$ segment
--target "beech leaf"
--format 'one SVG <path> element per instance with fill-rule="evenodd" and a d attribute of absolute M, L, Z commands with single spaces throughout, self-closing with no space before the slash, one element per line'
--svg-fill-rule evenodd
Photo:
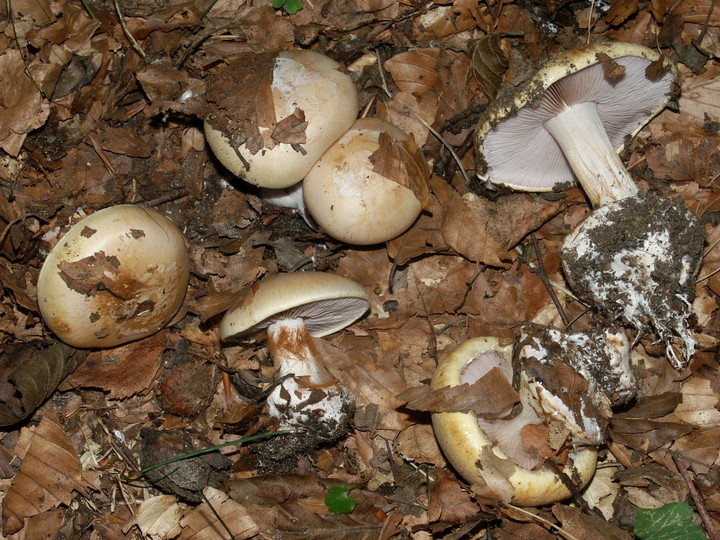
<path fill-rule="evenodd" d="M 83 361 L 87 354 L 60 343 L 44 348 L 35 343 L 6 347 L 2 352 L 3 359 L 0 368 L 0 426 L 7 426 L 15 424 L 25 419 L 48 397 L 56 390 L 61 381 Z"/>

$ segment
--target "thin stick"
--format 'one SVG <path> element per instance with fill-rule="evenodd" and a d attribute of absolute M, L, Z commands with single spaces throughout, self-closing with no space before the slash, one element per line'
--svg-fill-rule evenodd
<path fill-rule="evenodd" d="M 538 240 L 534 232 L 533 231 L 530 235 L 538 266 L 534 273 L 541 279 L 547 290 L 550 295 L 551 299 L 557 310 L 566 328 L 570 326 L 570 321 L 565 312 L 554 290 L 546 273 Z"/>
<path fill-rule="evenodd" d="M 719 536 L 717 531 L 706 509 L 701 496 L 694 482 L 688 473 L 687 464 L 681 456 L 677 452 L 673 452 L 672 456 L 680 474 L 688 488 L 692 499 L 705 528 L 709 540 L 718 540 Z"/>
<path fill-rule="evenodd" d="M 143 59 L 146 58 L 146 55 L 139 44 L 134 37 L 129 31 L 126 25 L 119 5 L 118 0 L 113 0 L 115 9 L 123 32 L 130 42 L 132 46 L 135 50 Z"/>
<path fill-rule="evenodd" d="M 459 157 L 454 150 L 443 138 L 440 133 L 436 131 L 433 127 L 416 113 L 412 111 L 416 118 L 439 140 L 446 148 L 450 153 L 457 164 L 466 183 L 466 185 L 470 185 L 470 180 L 461 162 Z"/>
<path fill-rule="evenodd" d="M 551 528 L 556 530 L 560 535 L 570 540 L 578 540 L 580 539 L 563 530 L 561 526 L 557 525 L 544 518 L 525 509 L 511 504 L 508 504 L 507 506 L 526 515 L 530 516 L 541 522 L 545 524 Z"/>

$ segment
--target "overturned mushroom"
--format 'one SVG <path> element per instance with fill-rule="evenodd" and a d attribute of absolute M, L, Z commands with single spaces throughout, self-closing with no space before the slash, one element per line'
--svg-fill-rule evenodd
<path fill-rule="evenodd" d="M 612 318 L 621 318 L 643 333 L 655 332 L 667 345 L 668 357 L 678 369 L 694 353 L 695 343 L 687 322 L 694 293 L 694 277 L 700 261 L 704 232 L 697 218 L 679 203 L 640 193 L 618 155 L 626 141 L 666 105 L 676 88 L 676 70 L 669 61 L 653 50 L 635 44 L 612 43 L 585 47 L 552 59 L 523 85 L 489 107 L 479 125 L 476 142 L 481 161 L 481 177 L 519 190 L 546 191 L 567 185 L 577 179 L 594 207 L 599 208 L 566 239 L 563 249 L 563 267 L 570 285 L 580 297 Z"/>
<path fill-rule="evenodd" d="M 183 235 L 171 221 L 154 210 L 132 205 L 120 205 L 98 211 L 75 224 L 59 241 L 46 258 L 39 275 L 37 292 L 40 311 L 46 324 L 62 341 L 79 348 L 112 347 L 145 337 L 163 328 L 178 311 L 184 299 L 189 279 L 189 256 Z"/>
<path fill-rule="evenodd" d="M 546 421 L 536 411 L 536 407 L 546 412 L 550 408 L 533 402 L 538 394 L 530 391 L 535 378 L 523 377 L 517 392 L 521 410 L 509 408 L 496 418 L 482 418 L 471 412 L 437 412 L 432 415 L 433 426 L 439 442 L 450 463 L 471 484 L 476 495 L 486 503 L 502 502 L 525 506 L 549 504 L 569 497 L 571 493 L 566 482 L 571 482 L 579 489 L 585 486 L 593 474 L 597 457 L 595 443 L 586 439 L 572 439 L 568 435 L 553 448 L 540 449 L 532 447 L 538 438 L 545 439 L 550 443 L 551 433 Z M 507 388 L 513 379 L 512 344 L 502 344 L 497 338 L 481 337 L 468 340 L 454 349 L 438 366 L 431 383 L 433 390 L 473 382 L 499 371 Z M 552 462 L 567 477 L 565 482 L 548 462 Z"/>
<path fill-rule="evenodd" d="M 208 78 L 208 100 L 214 111 L 205 119 L 205 134 L 211 149 L 224 166 L 234 174 L 252 184 L 267 188 L 285 188 L 300 182 L 323 152 L 350 127 L 358 113 L 358 97 L 353 82 L 337 62 L 317 52 L 301 50 L 291 50 L 278 53 L 248 54 L 224 66 Z"/>
<path fill-rule="evenodd" d="M 354 403 L 344 387 L 340 386 L 323 366 L 312 340 L 341 330 L 362 316 L 368 309 L 369 297 L 361 286 L 341 276 L 319 272 L 297 272 L 272 276 L 258 283 L 251 292 L 225 314 L 220 324 L 220 336 L 223 341 L 240 340 L 265 331 L 267 342 L 276 370 L 276 377 L 279 383 L 268 398 L 270 414 L 280 420 L 281 427 L 314 427 L 316 434 L 321 427 L 328 442 L 345 432 Z"/>

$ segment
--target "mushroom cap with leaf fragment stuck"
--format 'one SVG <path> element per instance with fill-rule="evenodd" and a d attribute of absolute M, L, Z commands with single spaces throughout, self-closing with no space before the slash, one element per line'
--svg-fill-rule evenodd
<path fill-rule="evenodd" d="M 433 412 L 432 417 L 433 427 L 439 443 L 448 460 L 464 479 L 470 483 L 476 496 L 486 504 L 508 503 L 523 506 L 536 506 L 553 503 L 569 497 L 571 493 L 556 473 L 548 467 L 539 466 L 540 460 L 525 450 L 521 430 L 526 426 L 543 422 L 534 414 L 531 407 L 525 403 L 520 414 L 514 416 L 507 410 L 507 420 L 501 419 L 493 423 L 483 421 L 472 412 Z M 432 390 L 475 382 L 495 368 L 501 370 L 509 385 L 512 378 L 512 343 L 506 344 L 494 337 L 478 337 L 463 342 L 450 352 L 437 367 L 431 382 Z M 598 454 L 594 447 L 582 447 L 570 451 L 564 465 L 557 465 L 582 489 L 593 476 Z"/>
<path fill-rule="evenodd" d="M 322 337 L 338 331 L 348 326 L 358 319 L 367 311 L 370 302 L 368 294 L 359 284 L 345 277 L 330 273 L 308 271 L 274 275 L 255 284 L 250 292 L 225 314 L 220 325 L 220 336 L 223 341 L 243 339 L 265 330 L 269 325 L 284 319 L 302 319 L 310 334 L 316 337 Z"/>
<path fill-rule="evenodd" d="M 575 182 L 575 175 L 562 150 L 543 124 L 573 105 L 591 102 L 597 104 L 597 110 L 611 144 L 618 152 L 651 119 L 667 104 L 677 87 L 675 66 L 658 52 L 643 46 L 629 43 L 606 43 L 584 47 L 558 56 L 550 60 L 531 77 L 518 87 L 504 92 L 483 112 L 476 133 L 476 146 L 478 157 L 478 177 L 522 191 L 549 191 Z M 582 135 L 583 125 L 578 125 L 572 128 Z"/>
<path fill-rule="evenodd" d="M 179 310 L 186 294 L 189 277 L 190 262 L 184 236 L 170 220 L 154 210 L 134 205 L 118 205 L 95 212 L 76 223 L 59 241 L 48 255 L 40 271 L 37 288 L 39 309 L 46 324 L 62 341 L 77 348 L 101 348 L 112 347 L 145 337 L 163 328 Z"/>
<path fill-rule="evenodd" d="M 339 63 L 318 52 L 303 50 L 289 50 L 278 53 L 251 54 L 229 64 L 208 78 L 208 98 L 216 104 L 216 111 L 207 117 L 204 124 L 206 139 L 214 154 L 229 171 L 248 182 L 261 187 L 274 189 L 288 187 L 301 181 L 323 152 L 353 124 L 358 112 L 358 95 L 352 80 Z"/>

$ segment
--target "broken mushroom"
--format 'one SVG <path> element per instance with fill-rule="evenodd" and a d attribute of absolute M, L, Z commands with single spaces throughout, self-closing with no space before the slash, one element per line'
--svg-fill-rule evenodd
<path fill-rule="evenodd" d="M 189 257 L 184 237 L 178 228 L 167 218 L 154 210 L 134 205 L 119 205 L 95 212 L 76 223 L 59 241 L 48 255 L 40 271 L 37 288 L 38 302 L 43 319 L 51 331 L 64 342 L 78 348 L 99 348 L 112 347 L 145 337 L 163 328 L 178 311 L 184 299 L 189 279 Z"/>
<path fill-rule="evenodd" d="M 293 427 L 313 428 L 315 434 L 322 432 L 327 441 L 333 440 L 345 432 L 354 404 L 346 389 L 338 384 L 323 365 L 313 343 L 313 337 L 321 337 L 341 330 L 361 317 L 369 308 L 369 297 L 363 288 L 352 280 L 337 275 L 320 272 L 296 272 L 272 276 L 256 284 L 251 291 L 223 316 L 220 326 L 220 336 L 223 341 L 237 341 L 264 332 L 267 337 L 267 344 L 275 367 L 278 384 L 268 398 L 270 414 L 280 420 L 281 427 Z"/>
<path fill-rule="evenodd" d="M 538 415 L 532 403 L 535 398 L 529 389 L 528 381 L 535 379 L 522 378 L 514 401 L 522 406 L 509 407 L 492 418 L 483 418 L 472 412 L 436 412 L 432 414 L 433 428 L 442 449 L 451 464 L 472 486 L 474 492 L 481 501 L 489 504 L 508 503 L 523 506 L 535 506 L 549 504 L 569 497 L 572 493 L 565 483 L 569 481 L 579 489 L 586 485 L 594 473 L 597 455 L 594 443 L 566 438 L 554 448 L 549 448 L 551 433 L 544 419 Z M 490 337 L 480 337 L 466 341 L 458 346 L 440 363 L 432 379 L 432 390 L 464 384 L 472 384 L 491 373 L 502 376 L 504 384 L 493 384 L 494 390 L 488 393 L 488 399 L 493 399 L 493 392 L 513 393 L 512 344 L 503 344 L 500 340 Z M 507 396 L 503 396 L 502 402 L 513 402 Z M 566 476 L 565 482 L 560 477 L 558 471 Z"/>
<path fill-rule="evenodd" d="M 429 174 L 422 154 L 409 136 L 393 124 L 376 118 L 363 118 L 356 121 L 322 156 L 312 168 L 303 181 L 303 191 L 308 212 L 323 231 L 337 240 L 356 245 L 369 245 L 391 240 L 409 229 L 420 214 L 429 194 L 428 182 Z"/>
<path fill-rule="evenodd" d="M 486 111 L 475 138 L 482 169 L 480 177 L 524 191 L 546 191 L 568 185 L 577 179 L 596 210 L 566 238 L 562 251 L 563 268 L 571 288 L 580 298 L 612 319 L 621 318 L 643 334 L 655 333 L 666 345 L 667 357 L 680 370 L 694 353 L 696 344 L 687 321 L 694 296 L 694 278 L 699 267 L 705 233 L 697 217 L 680 203 L 640 192 L 617 154 L 627 141 L 666 105 L 677 87 L 675 66 L 667 59 L 647 47 L 625 43 L 610 43 L 585 47 L 554 58 L 518 89 L 493 103 Z"/>
<path fill-rule="evenodd" d="M 206 138 L 213 152 L 224 166 L 234 174 L 252 184 L 268 188 L 284 188 L 300 182 L 315 162 L 330 145 L 351 126 L 357 115 L 358 107 L 357 91 L 351 79 L 334 60 L 317 52 L 301 50 L 290 50 L 277 53 L 247 54 L 228 64 L 207 79 L 208 99 L 214 110 L 205 120 Z"/>

